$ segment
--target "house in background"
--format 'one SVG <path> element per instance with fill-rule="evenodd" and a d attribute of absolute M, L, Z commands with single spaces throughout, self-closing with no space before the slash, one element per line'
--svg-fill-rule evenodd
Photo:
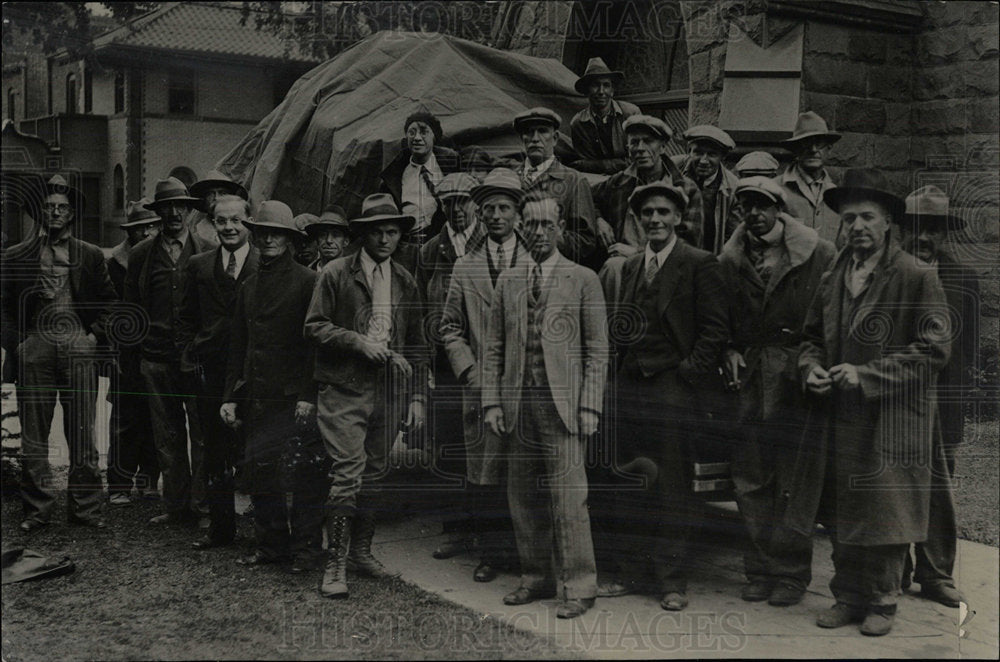
<path fill-rule="evenodd" d="M 75 179 L 88 201 L 79 227 L 81 237 L 98 245 L 111 246 L 123 237 L 118 227 L 124 217 L 126 201 L 152 194 L 156 180 L 171 174 L 189 185 L 206 173 L 220 158 L 281 101 L 294 81 L 317 62 L 269 32 L 256 30 L 252 20 L 241 26 L 241 8 L 224 5 L 174 2 L 162 6 L 94 39 L 94 66 L 60 52 L 49 57 L 5 48 L 3 75 L 3 117 L 15 125 L 4 131 L 4 153 L 36 154 L 21 147 L 34 135 L 49 149 L 41 162 L 18 163 L 19 171 L 61 172 Z M 11 243 L 20 239 L 30 223 L 30 209 L 18 201 L 14 187 L 4 186 L 3 229 Z M 12 175 L 4 158 L 5 181 L 13 181 Z"/>

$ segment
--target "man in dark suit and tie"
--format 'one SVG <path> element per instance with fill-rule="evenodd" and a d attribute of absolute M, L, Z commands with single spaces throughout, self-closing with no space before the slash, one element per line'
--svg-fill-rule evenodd
<path fill-rule="evenodd" d="M 619 467 L 639 457 L 650 457 L 657 465 L 656 479 L 648 489 L 618 493 L 617 508 L 623 537 L 631 531 L 652 529 L 651 536 L 644 536 L 633 544 L 620 540 L 619 566 L 627 576 L 624 584 L 635 583 L 651 563 L 662 609 L 677 611 L 687 607 L 686 578 L 693 532 L 698 511 L 688 486 L 686 464 L 690 461 L 685 442 L 705 423 L 704 399 L 697 389 L 717 373 L 729 337 L 726 294 L 719 265 L 712 253 L 692 247 L 675 234 L 688 202 L 684 192 L 668 183 L 659 182 L 635 188 L 629 203 L 647 235 L 645 250 L 632 256 L 624 263 L 617 310 L 630 309 L 644 320 L 638 332 L 628 338 L 619 338 L 615 411 L 616 419 L 617 463 Z"/>
<path fill-rule="evenodd" d="M 494 434 L 509 439 L 508 494 L 521 563 L 521 585 L 503 599 L 506 605 L 519 605 L 556 594 L 561 600 L 556 617 L 575 618 L 592 608 L 597 589 L 597 575 L 587 507 L 587 480 L 584 459 L 585 440 L 596 432 L 601 414 L 607 371 L 606 307 L 596 273 L 568 260 L 556 250 L 565 226 L 556 199 L 526 201 L 523 212 L 532 258 L 500 274 L 492 303 L 483 373 L 483 418 Z"/>
<path fill-rule="evenodd" d="M 20 487 L 24 518 L 19 527 L 27 533 L 48 524 L 56 503 L 49 462 L 48 440 L 57 396 L 64 410 L 63 423 L 70 461 L 67 497 L 69 523 L 104 528 L 101 515 L 102 489 L 94 431 L 98 374 L 95 362 L 97 344 L 107 338 L 109 317 L 116 295 L 100 248 L 73 237 L 73 223 L 83 210 L 83 194 L 58 174 L 47 181 L 39 226 L 34 235 L 4 251 L 2 263 L 2 345 L 17 368 L 17 393 L 22 431 L 23 468 Z"/>
<path fill-rule="evenodd" d="M 257 271 L 259 252 L 248 243 L 249 229 L 246 223 L 252 221 L 249 202 L 240 196 L 224 194 L 215 199 L 207 211 L 221 243 L 218 248 L 195 256 L 188 262 L 181 319 L 185 334 L 191 338 L 182 359 L 182 369 L 193 372 L 198 388 L 198 409 L 204 413 L 202 421 L 205 444 L 205 469 L 208 493 L 210 526 L 206 535 L 192 544 L 196 550 L 232 543 L 235 535 L 234 471 L 239 459 L 239 444 L 236 432 L 215 415 L 223 403 L 230 334 L 238 287 Z"/>

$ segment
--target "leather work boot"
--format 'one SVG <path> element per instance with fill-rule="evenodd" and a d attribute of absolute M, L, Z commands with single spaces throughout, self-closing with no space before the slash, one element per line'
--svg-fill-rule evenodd
<path fill-rule="evenodd" d="M 348 551 L 351 539 L 351 518 L 344 515 L 328 515 L 324 523 L 328 540 L 328 556 L 320 586 L 319 591 L 323 597 L 334 598 L 346 598 L 349 594 L 346 582 L 346 568 Z"/>
<path fill-rule="evenodd" d="M 382 563 L 372 555 L 371 546 L 375 530 L 375 522 L 374 513 L 359 511 L 354 519 L 350 536 L 350 552 L 347 558 L 347 565 L 348 569 L 373 578 L 398 578 L 399 574 L 386 569 Z"/>

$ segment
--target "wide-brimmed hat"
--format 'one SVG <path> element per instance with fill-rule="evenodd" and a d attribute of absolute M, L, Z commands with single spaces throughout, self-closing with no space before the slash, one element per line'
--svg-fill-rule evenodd
<path fill-rule="evenodd" d="M 620 85 L 624 80 L 624 74 L 620 71 L 611 71 L 602 58 L 598 57 L 589 58 L 584 74 L 576 81 L 575 86 L 576 91 L 580 94 L 586 96 L 588 91 L 587 87 L 593 78 L 606 77 L 612 78 L 615 86 Z"/>
<path fill-rule="evenodd" d="M 542 107 L 534 107 L 521 112 L 516 115 L 513 121 L 513 126 L 516 131 L 520 132 L 523 127 L 538 123 L 546 123 L 552 125 L 555 130 L 559 129 L 561 122 L 560 116 L 554 111 L 548 108 Z"/>
<path fill-rule="evenodd" d="M 69 184 L 65 178 L 57 174 L 51 177 L 45 184 L 45 195 L 60 194 L 66 195 L 74 209 L 77 210 L 85 206 L 85 197 L 80 189 Z"/>
<path fill-rule="evenodd" d="M 622 126 L 624 134 L 637 130 L 644 129 L 668 142 L 673 136 L 673 131 L 663 120 L 649 115 L 638 114 L 629 117 L 624 121 Z"/>
<path fill-rule="evenodd" d="M 684 139 L 689 143 L 704 141 L 712 143 L 724 152 L 728 152 L 735 148 L 735 142 L 728 133 L 717 127 L 710 125 L 697 125 L 687 129 L 683 134 Z"/>
<path fill-rule="evenodd" d="M 757 193 L 766 197 L 776 204 L 780 205 L 785 202 L 785 195 L 783 189 L 774 179 L 764 176 L 752 176 L 739 179 L 734 191 L 734 196 L 738 196 L 742 193 L 746 193 L 750 192 Z"/>
<path fill-rule="evenodd" d="M 174 177 L 169 177 L 157 181 L 153 201 L 146 204 L 146 207 L 155 211 L 157 206 L 172 201 L 179 201 L 192 203 L 192 206 L 200 201 L 199 198 L 192 197 L 189 193 L 187 187 L 178 179 Z"/>
<path fill-rule="evenodd" d="M 128 212 L 126 220 L 120 224 L 120 228 L 126 228 L 158 222 L 163 220 L 157 213 L 146 206 L 151 202 L 149 198 L 143 198 L 137 201 L 130 202 L 128 208 Z"/>
<path fill-rule="evenodd" d="M 735 169 L 738 175 L 752 176 L 772 174 L 776 173 L 780 166 L 776 158 L 768 152 L 762 151 L 753 151 L 746 154 L 736 163 Z"/>
<path fill-rule="evenodd" d="M 471 197 L 471 190 L 480 184 L 479 180 L 470 174 L 462 172 L 463 173 L 452 173 L 447 175 L 441 180 L 436 189 L 437 199 L 442 200 L 453 197 Z"/>
<path fill-rule="evenodd" d="M 416 221 L 412 215 L 402 214 L 398 208 L 395 201 L 389 193 L 375 193 L 364 198 L 362 205 L 361 216 L 349 220 L 349 227 L 351 231 L 356 233 L 362 231 L 373 224 L 383 222 L 395 222 L 399 224 L 404 235 L 412 228 Z"/>
<path fill-rule="evenodd" d="M 520 178 L 512 169 L 501 167 L 494 169 L 488 173 L 481 184 L 472 188 L 469 195 L 477 205 L 481 205 L 486 198 L 494 194 L 502 194 L 510 196 L 518 206 L 523 202 L 525 195 Z"/>
<path fill-rule="evenodd" d="M 900 220 L 901 225 L 932 230 L 959 230 L 965 228 L 965 223 L 963 219 L 950 213 L 950 201 L 947 195 L 935 185 L 926 185 L 912 192 L 905 198 L 905 212 Z"/>
<path fill-rule="evenodd" d="M 309 227 L 327 227 L 347 231 L 349 227 L 349 223 L 345 212 L 342 207 L 336 205 L 332 205 L 323 211 L 316 222 Z"/>
<path fill-rule="evenodd" d="M 841 138 L 840 134 L 834 131 L 830 131 L 826 122 L 821 116 L 812 111 L 807 111 L 799 115 L 791 138 L 784 140 L 783 142 L 790 145 L 806 139 L 819 137 L 827 139 L 831 144 Z"/>
<path fill-rule="evenodd" d="M 244 199 L 248 199 L 248 194 L 246 188 L 218 170 L 211 170 L 206 174 L 204 178 L 198 181 L 190 187 L 190 194 L 202 199 L 210 188 L 223 188 L 229 193 L 240 197 Z"/>
<path fill-rule="evenodd" d="M 628 202 L 631 209 L 637 217 L 640 213 L 640 207 L 651 195 L 663 195 L 673 200 L 679 207 L 679 211 L 683 212 L 686 208 L 688 203 L 688 198 L 685 192 L 681 189 L 662 182 L 654 182 L 649 184 L 636 187 L 630 196 Z"/>
<path fill-rule="evenodd" d="M 892 215 L 894 220 L 901 219 L 905 211 L 905 204 L 904 200 L 890 191 L 884 173 L 876 169 L 863 168 L 847 170 L 844 176 L 844 180 L 841 186 L 825 190 L 823 194 L 824 201 L 830 208 L 839 213 L 841 205 L 850 200 L 871 200 L 885 205 Z"/>
<path fill-rule="evenodd" d="M 260 203 L 253 217 L 253 221 L 248 220 L 244 223 L 253 230 L 266 228 L 282 230 L 297 236 L 306 236 L 305 232 L 297 227 L 294 218 L 291 208 L 283 202 L 275 200 L 267 200 Z"/>

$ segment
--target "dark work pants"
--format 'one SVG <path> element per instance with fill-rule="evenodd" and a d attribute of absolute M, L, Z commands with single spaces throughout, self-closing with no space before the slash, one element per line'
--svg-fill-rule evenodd
<path fill-rule="evenodd" d="M 749 538 L 749 544 L 744 551 L 745 573 L 750 582 L 786 582 L 805 590 L 811 579 L 812 539 L 782 525 L 788 505 L 787 490 L 793 468 L 795 435 L 802 433 L 800 426 L 779 422 L 772 424 L 748 422 L 742 426 L 743 438 L 733 458 L 732 471 L 737 501 Z"/>
<path fill-rule="evenodd" d="M 129 494 L 134 487 L 139 490 L 155 490 L 159 481 L 160 473 L 152 430 L 148 398 L 145 394 L 132 392 L 112 382 L 110 399 L 112 408 L 107 461 L 108 465 L 107 474 L 108 490 L 110 494 L 120 493 Z M 133 385 L 141 383 L 141 376 L 136 375 L 136 379 L 127 382 Z"/>
<path fill-rule="evenodd" d="M 193 493 L 192 482 L 192 467 L 195 481 L 204 485 L 202 433 L 197 414 L 196 398 L 191 376 L 181 372 L 179 364 L 156 362 L 142 359 L 140 369 L 149 392 L 149 403 L 154 440 L 163 481 L 163 505 L 166 513 L 180 515 L 197 504 L 192 502 L 192 498 L 203 498 L 204 488 Z M 189 431 L 191 440 L 191 460 L 188 455 L 188 441 Z"/>
<path fill-rule="evenodd" d="M 915 567 L 908 552 L 906 556 L 905 577 L 913 570 L 913 581 L 920 584 L 922 588 L 942 585 L 955 588 L 953 574 L 957 551 L 957 526 L 953 492 L 951 482 L 955 468 L 955 446 L 948 443 L 939 445 L 936 440 L 934 448 L 935 454 L 932 476 L 928 529 L 926 542 L 914 544 L 916 562 Z"/>
<path fill-rule="evenodd" d="M 435 387 L 429 402 L 433 449 L 435 482 L 448 487 L 441 509 L 444 533 L 470 534 L 472 525 L 471 502 L 472 498 L 471 489 L 466 480 L 466 460 L 463 419 L 463 391 L 446 360 L 439 359 L 435 367 Z"/>
<path fill-rule="evenodd" d="M 468 488 L 470 496 L 469 500 L 473 520 L 472 527 L 475 532 L 480 560 L 492 565 L 505 566 L 513 564 L 517 557 L 517 547 L 508 499 L 506 483 L 494 485 L 478 485 L 470 483 Z"/>
<path fill-rule="evenodd" d="M 103 488 L 98 466 L 98 453 L 95 442 L 95 424 L 98 377 L 94 357 L 95 344 L 81 333 L 58 341 L 45 334 L 33 332 L 18 346 L 19 376 L 17 391 L 18 407 L 22 430 L 21 435 L 23 466 L 20 492 L 25 519 L 49 522 L 56 499 L 49 461 L 49 437 L 57 397 L 63 408 L 63 429 L 68 447 L 69 465 L 68 488 L 68 513 L 70 517 L 95 517 L 101 508 Z"/>
<path fill-rule="evenodd" d="M 225 384 L 225 366 L 205 366 L 204 379 L 200 386 L 198 405 L 204 438 L 204 462 L 206 482 L 206 497 L 210 517 L 209 538 L 216 542 L 231 542 L 235 536 L 235 518 L 234 478 L 241 445 L 237 432 L 223 423 L 219 414 L 222 403 Z"/>

